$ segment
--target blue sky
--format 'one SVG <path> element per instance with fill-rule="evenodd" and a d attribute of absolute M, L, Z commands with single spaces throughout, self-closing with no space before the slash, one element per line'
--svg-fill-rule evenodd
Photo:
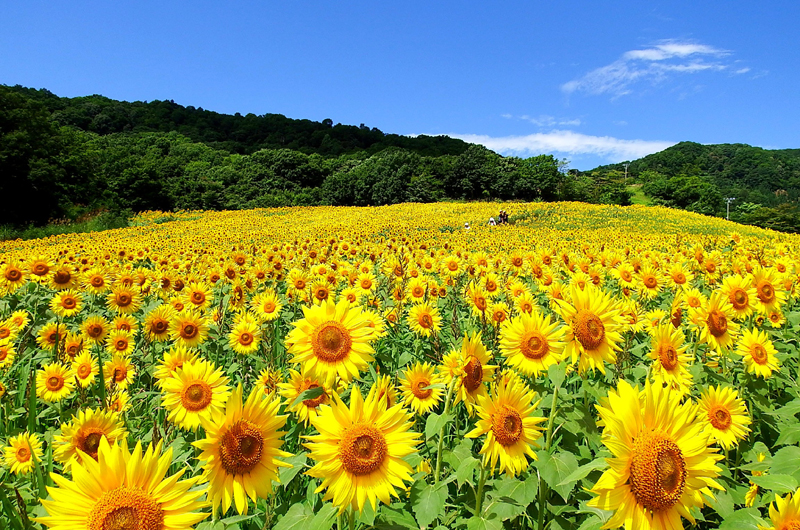
<path fill-rule="evenodd" d="M 448 134 L 484 144 L 501 153 L 522 156 L 551 153 L 579 169 L 639 157 L 684 140 L 706 143 L 746 143 L 767 148 L 800 148 L 800 75 L 799 2 L 690 1 L 546 2 L 403 1 L 181 2 L 132 2 L 3 2 L 0 6 L 0 83 L 49 89 L 62 97 L 98 94 L 121 100 L 172 99 L 179 103 L 227 113 L 278 113 L 293 117 L 365 125 L 398 134 Z"/>

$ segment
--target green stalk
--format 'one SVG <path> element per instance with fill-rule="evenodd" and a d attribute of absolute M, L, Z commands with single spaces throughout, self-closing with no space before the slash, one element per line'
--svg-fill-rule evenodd
<path fill-rule="evenodd" d="M 482 508 L 483 498 L 483 491 L 485 484 L 487 474 L 486 471 L 487 468 L 484 462 L 482 462 L 481 467 L 481 473 L 478 485 L 476 496 L 476 502 L 475 509 L 474 513 L 475 517 L 480 517 Z"/>
<path fill-rule="evenodd" d="M 101 402 L 103 408 L 107 408 L 108 404 L 106 400 L 106 391 L 104 375 L 104 370 L 102 354 L 102 346 L 98 347 L 100 348 L 95 348 L 97 352 L 97 360 L 99 367 L 100 393 Z"/>
<path fill-rule="evenodd" d="M 441 460 L 444 437 L 444 432 L 447 425 L 445 423 L 440 430 L 437 451 L 436 466 L 434 476 L 434 484 L 439 482 L 442 461 Z M 450 412 L 451 400 L 455 386 L 456 379 L 453 379 L 449 385 L 445 401 L 445 405 L 443 414 L 446 415 Z"/>
<path fill-rule="evenodd" d="M 548 486 L 540 474 L 539 483 L 539 493 L 538 530 L 544 530 L 544 516 L 549 490 Z M 551 447 L 553 434 L 553 427 L 555 418 L 557 411 L 557 399 L 559 387 L 555 386 L 554 388 L 550 414 L 548 422 L 548 426 L 545 440 L 545 450 L 549 451 Z"/>

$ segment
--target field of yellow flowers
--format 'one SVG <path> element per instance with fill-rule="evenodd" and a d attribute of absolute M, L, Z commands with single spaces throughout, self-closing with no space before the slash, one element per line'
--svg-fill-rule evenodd
<path fill-rule="evenodd" d="M 800 375 L 799 238 L 662 208 L 598 206 L 574 203 L 514 204 L 509 225 L 486 226 L 498 204 L 448 204 L 367 208 L 293 208 L 228 212 L 146 212 L 125 229 L 0 244 L 0 528 L 76 530 L 198 530 L 459 529 L 681 529 L 800 529 Z"/>

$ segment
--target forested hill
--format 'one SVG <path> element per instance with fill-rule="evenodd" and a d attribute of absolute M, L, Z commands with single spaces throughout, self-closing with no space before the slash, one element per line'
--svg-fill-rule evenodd
<path fill-rule="evenodd" d="M 332 156 L 363 151 L 374 153 L 389 147 L 398 147 L 426 156 L 459 155 L 467 149 L 469 144 L 461 140 L 443 136 L 425 136 L 411 137 L 384 133 L 375 127 L 334 124 L 329 118 L 320 122 L 303 119 L 292 119 L 280 114 L 223 114 L 190 106 L 184 106 L 171 101 L 131 102 L 119 101 L 98 95 L 71 98 L 58 96 L 45 89 L 33 89 L 16 85 L 7 89 L 43 104 L 50 113 L 55 123 L 102 135 L 117 133 L 177 132 L 195 141 L 234 153 L 249 154 L 261 149 L 292 149 L 308 154 Z"/>
<path fill-rule="evenodd" d="M 651 203 L 690 210 L 710 215 L 726 215 L 726 198 L 736 198 L 731 203 L 731 220 L 787 231 L 800 232 L 800 210 L 797 203 L 800 198 L 800 149 L 769 150 L 744 144 L 720 144 L 704 145 L 692 142 L 682 142 L 662 151 L 630 162 L 627 169 L 628 185 L 637 184 Z M 595 179 L 618 179 L 625 176 L 625 163 L 598 167 L 585 173 Z"/>

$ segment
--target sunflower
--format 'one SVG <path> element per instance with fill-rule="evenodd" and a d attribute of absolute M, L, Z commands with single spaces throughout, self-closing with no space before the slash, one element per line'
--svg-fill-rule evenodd
<path fill-rule="evenodd" d="M 753 272 L 752 277 L 752 286 L 755 288 L 757 301 L 756 306 L 758 311 L 763 314 L 767 314 L 771 311 L 780 311 L 781 307 L 786 302 L 786 294 L 781 286 L 781 283 L 776 270 L 772 268 L 757 267 Z"/>
<path fill-rule="evenodd" d="M 780 364 L 776 356 L 777 351 L 767 333 L 756 329 L 752 330 L 748 329 L 744 329 L 735 352 L 743 357 L 743 362 L 747 372 L 755 374 L 758 377 L 767 378 L 771 376 L 772 372 L 780 369 Z"/>
<path fill-rule="evenodd" d="M 466 296 L 474 314 L 479 317 L 485 317 L 485 314 L 488 309 L 489 301 L 488 294 L 477 284 L 473 282 L 468 285 Z"/>
<path fill-rule="evenodd" d="M 191 310 L 186 310 L 175 315 L 171 321 L 169 333 L 175 343 L 187 347 L 197 347 L 207 339 L 209 328 L 206 317 Z"/>
<path fill-rule="evenodd" d="M 66 338 L 67 330 L 65 325 L 60 325 L 56 322 L 48 322 L 39 329 L 36 340 L 37 344 L 43 349 L 53 350 L 56 346 L 60 346 Z"/>
<path fill-rule="evenodd" d="M 134 351 L 135 342 L 130 333 L 119 330 L 114 330 L 106 336 L 106 350 L 113 355 L 128 356 Z"/>
<path fill-rule="evenodd" d="M 91 315 L 85 319 L 81 325 L 81 331 L 84 337 L 93 344 L 97 344 L 103 341 L 111 326 L 107 320 L 101 316 L 97 315 Z"/>
<path fill-rule="evenodd" d="M 630 263 L 624 262 L 619 264 L 619 266 L 611 271 L 611 275 L 618 280 L 619 286 L 625 288 L 633 288 L 636 283 L 635 269 Z"/>
<path fill-rule="evenodd" d="M 429 302 L 424 302 L 413 306 L 409 311 L 407 321 L 412 330 L 416 333 L 424 337 L 429 337 L 441 330 L 441 316 L 436 306 Z"/>
<path fill-rule="evenodd" d="M 83 336 L 79 334 L 70 332 L 66 335 L 64 343 L 64 353 L 71 361 L 85 350 L 85 340 Z"/>
<path fill-rule="evenodd" d="M 766 527 L 759 525 L 759 530 L 795 530 L 800 527 L 800 488 L 793 493 L 790 493 L 783 497 L 776 496 L 774 503 L 770 505 L 769 510 L 770 518 L 772 525 L 771 527 Z"/>
<path fill-rule="evenodd" d="M 580 373 L 584 373 L 589 369 L 598 369 L 605 374 L 604 361 L 612 364 L 616 363 L 616 352 L 625 320 L 615 302 L 605 293 L 591 285 L 583 291 L 573 287 L 570 291 L 572 304 L 563 300 L 556 300 L 557 304 L 555 309 L 566 322 L 566 346 L 564 352 L 565 356 L 571 356 L 573 363 L 580 359 L 579 368 Z"/>
<path fill-rule="evenodd" d="M 731 303 L 735 320 L 743 320 L 752 314 L 756 306 L 756 289 L 752 285 L 752 279 L 748 276 L 730 275 L 723 278 L 720 290 L 727 298 Z"/>
<path fill-rule="evenodd" d="M 110 286 L 110 279 L 105 269 L 101 267 L 95 267 L 85 272 L 83 276 L 82 286 L 83 290 L 90 292 L 97 295 L 101 294 L 109 290 Z"/>
<path fill-rule="evenodd" d="M 207 309 L 211 304 L 213 300 L 213 293 L 211 288 L 206 282 L 191 282 L 185 290 L 186 292 L 186 299 L 190 306 L 198 310 L 203 311 Z"/>
<path fill-rule="evenodd" d="M 82 297 L 79 293 L 71 289 L 60 291 L 50 300 L 50 308 L 58 317 L 69 317 L 73 316 L 81 311 L 83 307 Z"/>
<path fill-rule="evenodd" d="M 278 459 L 292 456 L 280 449 L 283 434 L 280 430 L 286 423 L 287 415 L 279 415 L 280 399 L 273 394 L 265 397 L 258 389 L 252 390 L 244 404 L 242 399 L 243 388 L 240 384 L 230 395 L 224 408 L 203 422 L 207 437 L 192 444 L 201 450 L 199 459 L 204 462 L 204 476 L 209 482 L 208 496 L 214 513 L 221 506 L 223 514 L 234 504 L 238 514 L 248 514 L 247 496 L 254 502 L 259 498 L 266 498 L 272 491 L 272 481 L 278 481 L 278 467 L 292 467 Z"/>
<path fill-rule="evenodd" d="M 175 310 L 169 304 L 164 304 L 159 306 L 152 310 L 146 315 L 144 323 L 144 334 L 152 341 L 162 342 L 169 339 L 170 331 L 170 323 L 176 315 Z"/>
<path fill-rule="evenodd" d="M 638 271 L 638 291 L 640 296 L 647 300 L 652 300 L 658 295 L 661 289 L 663 280 L 662 274 L 658 270 L 651 266 L 645 265 Z"/>
<path fill-rule="evenodd" d="M 372 332 L 371 340 L 376 340 L 386 335 L 385 323 L 383 317 L 376 311 L 368 309 L 362 311 L 362 316 L 366 319 L 368 328 L 371 328 Z"/>
<path fill-rule="evenodd" d="M 85 388 L 91 385 L 99 372 L 99 367 L 97 362 L 88 351 L 83 351 L 74 358 L 72 362 L 72 369 L 76 377 L 76 380 L 79 386 Z"/>
<path fill-rule="evenodd" d="M 420 415 L 425 415 L 438 405 L 444 394 L 443 376 L 435 373 L 435 367 L 428 363 L 417 362 L 410 368 L 404 371 L 398 380 L 404 404 Z"/>
<path fill-rule="evenodd" d="M 444 275 L 449 277 L 454 278 L 458 277 L 462 272 L 461 267 L 461 261 L 458 257 L 450 255 L 444 258 L 441 262 L 441 270 Z"/>
<path fill-rule="evenodd" d="M 228 385 L 229 378 L 224 376 L 223 372 L 212 363 L 204 360 L 184 363 L 182 367 L 174 370 L 171 377 L 161 380 L 162 392 L 162 404 L 169 411 L 168 419 L 183 429 L 194 431 L 201 425 L 201 419 L 210 419 L 216 414 L 225 411 L 225 403 L 230 393 Z"/>
<path fill-rule="evenodd" d="M 48 363 L 41 368 L 37 373 L 36 382 L 36 396 L 47 402 L 57 402 L 65 398 L 71 394 L 75 387 L 75 374 L 70 367 L 57 363 Z"/>
<path fill-rule="evenodd" d="M 259 319 L 263 322 L 273 321 L 279 317 L 283 306 L 278 296 L 274 291 L 270 289 L 258 295 L 251 300 L 251 308 Z"/>
<path fill-rule="evenodd" d="M 666 275 L 667 284 L 674 290 L 682 290 L 689 287 L 694 279 L 694 273 L 687 267 L 685 263 L 681 261 L 677 261 L 670 266 Z"/>
<path fill-rule="evenodd" d="M 315 419 L 319 412 L 320 405 L 328 403 L 330 398 L 331 390 L 324 384 L 307 374 L 293 370 L 289 370 L 287 382 L 278 384 L 278 390 L 281 396 L 285 398 L 290 405 L 305 391 L 314 388 L 321 388 L 322 392 L 319 396 L 302 401 L 290 409 L 296 415 L 298 419 L 307 425 L 313 417 Z"/>
<path fill-rule="evenodd" d="M 111 292 L 107 295 L 106 302 L 109 309 L 117 313 L 130 314 L 135 313 L 141 306 L 142 302 L 140 293 L 131 287 L 124 285 L 120 285 L 112 288 Z"/>
<path fill-rule="evenodd" d="M 374 399 L 383 401 L 386 408 L 389 409 L 397 403 L 397 390 L 390 376 L 388 375 L 378 375 L 368 394 L 367 400 L 370 400 L 372 395 L 375 394 Z"/>
<path fill-rule="evenodd" d="M 17 354 L 17 352 L 13 342 L 9 339 L 0 340 L 0 369 L 7 367 L 12 365 Z"/>
<path fill-rule="evenodd" d="M 714 291 L 705 304 L 699 308 L 690 311 L 690 318 L 700 335 L 700 341 L 708 344 L 709 348 L 720 354 L 725 350 L 729 350 L 733 347 L 734 341 L 739 329 L 739 325 L 733 321 L 733 307 L 728 299 L 719 291 Z"/>
<path fill-rule="evenodd" d="M 335 303 L 329 300 L 319 306 L 303 307 L 304 318 L 293 323 L 294 327 L 285 338 L 289 353 L 294 355 L 290 362 L 303 364 L 303 368 L 314 378 L 322 381 L 332 387 L 337 376 L 348 383 L 368 366 L 373 359 L 372 355 L 374 351 L 370 343 L 373 337 L 373 333 L 359 307 L 352 306 L 345 300 Z"/>
<path fill-rule="evenodd" d="M 489 305 L 488 311 L 489 319 L 494 326 L 498 327 L 508 320 L 509 315 L 510 317 L 511 310 L 506 302 L 496 302 Z"/>
<path fill-rule="evenodd" d="M 265 395 L 267 395 L 278 390 L 279 385 L 282 381 L 282 375 L 280 371 L 269 368 L 264 368 L 260 373 L 256 385 L 257 387 L 262 389 Z"/>
<path fill-rule="evenodd" d="M 372 394 L 364 401 L 357 385 L 351 390 L 351 400 L 349 409 L 335 393 L 332 404 L 322 406 L 319 415 L 310 421 L 320 434 L 307 437 L 309 442 L 304 444 L 316 464 L 306 473 L 323 481 L 316 492 L 326 490 L 322 500 L 331 499 L 334 505 L 342 512 L 349 506 L 361 512 L 368 501 L 376 511 L 378 500 L 389 505 L 392 497 L 400 497 L 396 488 L 406 489 L 404 482 L 411 482 L 412 468 L 403 458 L 416 453 L 420 435 L 412 430 L 411 415 L 399 404 L 387 410 L 385 401 Z"/>
<path fill-rule="evenodd" d="M 0 278 L 0 285 L 6 288 L 11 293 L 26 283 L 26 273 L 23 267 L 18 261 L 11 260 L 1 266 L 0 272 L 3 274 Z"/>
<path fill-rule="evenodd" d="M 110 360 L 104 363 L 103 370 L 103 374 L 106 386 L 110 387 L 113 383 L 118 388 L 124 390 L 132 383 L 135 373 L 135 367 L 131 364 L 130 359 L 126 356 L 115 354 Z"/>
<path fill-rule="evenodd" d="M 685 291 L 682 297 L 682 300 L 687 310 L 690 311 L 693 309 L 698 309 L 707 303 L 707 298 L 700 290 L 696 288 L 692 288 Z"/>
<path fill-rule="evenodd" d="M 237 353 L 243 355 L 247 355 L 255 352 L 259 347 L 261 339 L 261 331 L 256 323 L 251 321 L 241 321 L 234 326 L 228 336 L 228 345 Z"/>
<path fill-rule="evenodd" d="M 739 440 L 745 439 L 750 431 L 748 426 L 751 422 L 744 401 L 738 396 L 738 392 L 730 387 L 718 387 L 710 386 L 702 395 L 698 404 L 698 419 L 704 427 L 704 433 L 717 442 L 727 451 L 737 445 Z"/>
<path fill-rule="evenodd" d="M 722 458 L 715 448 L 709 446 L 708 436 L 703 434 L 703 426 L 696 418 L 697 407 L 691 402 L 680 403 L 680 395 L 661 386 L 647 383 L 642 391 L 621 379 L 616 390 L 610 390 L 608 396 L 597 407 L 603 427 L 603 442 L 613 456 L 605 461 L 610 465 L 590 491 L 598 496 L 587 502 L 590 507 L 615 512 L 604 526 L 610 528 L 625 526 L 626 530 L 673 529 L 682 528 L 681 516 L 696 523 L 689 510 L 695 507 L 702 508 L 706 501 L 705 496 L 713 496 L 709 488 L 723 489 L 715 480 L 722 470 L 714 464 Z"/>
<path fill-rule="evenodd" d="M 41 441 L 38 434 L 25 432 L 13 437 L 9 438 L 8 445 L 3 449 L 4 463 L 9 468 L 11 473 L 22 475 L 29 473 L 33 470 L 35 461 L 40 460 L 43 454 Z"/>
<path fill-rule="evenodd" d="M 538 308 L 538 304 L 536 299 L 534 295 L 529 292 L 524 293 L 514 300 L 514 305 L 516 310 L 520 313 L 532 313 Z"/>
<path fill-rule="evenodd" d="M 117 389 L 107 397 L 107 410 L 109 410 L 120 413 L 127 411 L 130 407 L 130 398 L 127 390 Z"/>
<path fill-rule="evenodd" d="M 173 376 L 173 371 L 179 368 L 182 368 L 185 363 L 190 362 L 194 362 L 198 360 L 198 353 L 180 345 L 176 345 L 164 352 L 162 359 L 159 362 L 153 375 L 156 379 L 156 385 L 161 386 L 164 380 Z"/>
<path fill-rule="evenodd" d="M 653 361 L 650 372 L 655 382 L 667 386 L 683 395 L 691 391 L 692 381 L 692 376 L 686 367 L 692 363 L 691 357 L 686 353 L 688 346 L 685 341 L 685 336 L 681 330 L 673 327 L 671 323 L 663 323 L 652 329 L 651 350 L 648 355 Z"/>
<path fill-rule="evenodd" d="M 504 323 L 501 328 L 500 337 L 500 351 L 507 360 L 509 365 L 527 375 L 537 376 L 541 373 L 547 371 L 550 365 L 560 363 L 565 345 L 564 341 L 565 329 L 549 317 L 536 311 L 532 313 L 523 313 Z"/>
<path fill-rule="evenodd" d="M 484 455 L 483 462 L 493 472 L 499 460 L 500 473 L 504 472 L 510 477 L 516 476 L 528 467 L 527 457 L 537 460 L 534 449 L 540 447 L 536 442 L 542 435 L 542 429 L 538 426 L 546 418 L 534 415 L 540 401 L 534 401 L 538 396 L 517 378 L 513 378 L 505 384 L 498 384 L 494 386 L 491 396 L 479 396 L 477 410 L 479 417 L 474 429 L 465 435 L 468 438 L 475 438 L 485 434 L 487 435 L 480 454 Z"/>
<path fill-rule="evenodd" d="M 28 263 L 27 270 L 30 280 L 41 284 L 49 282 L 49 273 L 55 265 L 49 258 L 40 255 L 35 257 Z"/>
<path fill-rule="evenodd" d="M 55 473 L 50 475 L 58 487 L 48 487 L 51 499 L 41 501 L 49 516 L 36 518 L 39 523 L 56 530 L 93 530 L 126 529 L 149 530 L 182 530 L 191 527 L 209 515 L 195 511 L 207 505 L 199 499 L 205 494 L 205 489 L 192 489 L 201 477 L 179 480 L 186 469 L 166 478 L 172 463 L 172 448 L 167 449 L 162 456 L 162 442 L 143 450 L 139 442 L 131 455 L 126 443 L 110 445 L 105 437 L 101 437 L 98 447 L 97 460 L 87 459 L 72 464 L 73 482 Z"/>
<path fill-rule="evenodd" d="M 61 425 L 61 435 L 54 436 L 54 450 L 53 455 L 56 461 L 64 464 L 64 468 L 67 472 L 74 462 L 82 463 L 86 455 L 97 461 L 100 439 L 105 438 L 112 444 L 119 440 L 125 439 L 127 435 L 124 423 L 116 412 L 89 408 L 78 411 L 77 415 L 73 415 L 72 420 Z"/>
<path fill-rule="evenodd" d="M 482 342 L 481 333 L 474 333 L 470 335 L 465 335 L 462 340 L 462 345 L 459 355 L 459 361 L 460 367 L 456 398 L 454 404 L 463 401 L 471 413 L 478 396 L 488 396 L 485 383 L 492 377 L 496 366 L 490 364 L 492 359 Z"/>

